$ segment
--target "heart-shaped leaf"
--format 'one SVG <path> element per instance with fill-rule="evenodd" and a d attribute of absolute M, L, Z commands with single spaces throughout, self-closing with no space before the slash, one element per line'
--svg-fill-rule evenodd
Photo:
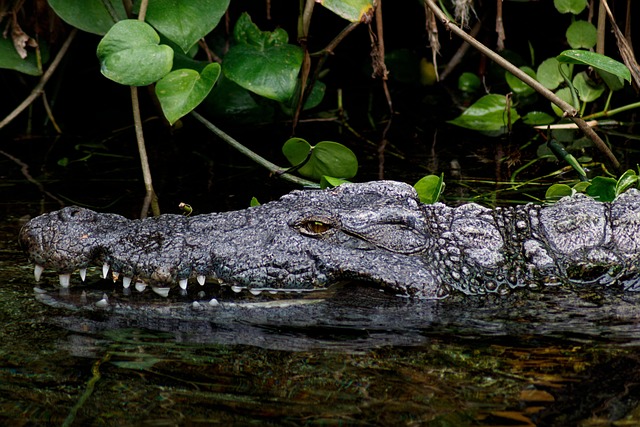
<path fill-rule="evenodd" d="M 557 10 L 561 13 L 566 13 L 579 14 L 586 8 L 587 4 L 587 0 L 554 0 L 554 5 Z"/>
<path fill-rule="evenodd" d="M 565 75 L 569 75 L 569 64 L 560 64 L 558 60 L 554 57 L 552 58 L 548 58 L 539 65 L 537 71 L 537 80 L 548 89 L 553 90 L 557 88 L 564 80 L 560 68 L 561 66 Z"/>
<path fill-rule="evenodd" d="M 136 20 L 123 20 L 115 24 L 102 39 L 98 45 L 97 54 L 101 64 L 101 71 L 104 76 L 123 85 L 144 86 L 157 81 L 166 75 L 172 69 L 173 51 L 169 46 L 159 44 L 160 39 L 157 33 L 149 24 Z"/>
<path fill-rule="evenodd" d="M 591 102 L 599 98 L 604 92 L 605 88 L 605 84 L 597 84 L 588 77 L 587 73 L 583 71 L 577 74 L 576 75 L 573 80 L 572 83 L 576 90 L 578 91 L 579 99 L 584 102 Z"/>
<path fill-rule="evenodd" d="M 181 69 L 172 71 L 161 79 L 156 86 L 156 93 L 166 118 L 172 125 L 179 119 L 191 111 L 201 103 L 210 92 L 219 76 L 221 71 L 220 65 L 216 63 L 212 63 L 205 67 L 201 73 L 190 69 Z"/>
<path fill-rule="evenodd" d="M 597 39 L 597 31 L 594 25 L 587 21 L 579 20 L 572 23 L 568 28 L 566 32 L 567 41 L 573 49 L 581 49 L 579 48 L 589 49 L 596 45 Z"/>
<path fill-rule="evenodd" d="M 486 131 L 491 132 L 496 131 L 500 131 L 508 125 L 509 115 L 512 123 L 519 119 L 517 111 L 513 108 L 510 109 L 510 114 L 508 114 L 505 97 L 497 94 L 490 94 L 482 97 L 455 119 L 448 121 L 450 123 L 462 127 L 479 131 Z"/>
<path fill-rule="evenodd" d="M 298 75 L 303 59 L 303 52 L 300 47 L 287 44 L 288 37 L 285 31 L 280 29 L 273 32 L 263 32 L 258 29 L 246 13 L 239 18 L 234 31 L 234 35 L 238 44 L 232 47 L 225 56 L 223 64 L 223 70 L 226 77 L 248 90 L 264 97 L 281 102 L 289 100 L 294 94 Z"/>
<path fill-rule="evenodd" d="M 437 202 L 440 197 L 445 186 L 443 179 L 443 173 L 440 176 L 434 175 L 423 176 L 414 186 L 415 189 L 422 203 L 427 204 L 433 204 Z"/>
<path fill-rule="evenodd" d="M 60 18 L 69 24 L 84 31 L 100 35 L 106 34 L 113 25 L 119 20 L 126 19 L 127 15 L 122 0 L 49 0 L 48 3 Z M 105 3 L 110 5 L 110 12 L 105 5 Z"/>
<path fill-rule="evenodd" d="M 299 138 L 291 138 L 284 145 L 282 149 L 283 153 L 292 165 L 296 166 L 308 159 L 304 165 L 298 169 L 298 173 L 303 176 L 316 180 L 320 180 L 324 175 L 338 178 L 347 179 L 353 177 L 357 173 L 358 165 L 357 159 L 354 153 L 347 147 L 339 143 L 330 141 L 323 141 L 312 147 L 306 140 Z"/>
<path fill-rule="evenodd" d="M 507 83 L 513 92 L 523 97 L 534 93 L 536 91 L 534 89 L 515 76 L 509 72 L 505 72 L 505 76 Z M 535 79 L 536 77 L 535 71 L 529 67 L 524 66 L 519 69 L 524 72 L 531 77 Z"/>
<path fill-rule="evenodd" d="M 149 3 L 145 20 L 151 24 L 161 33 L 179 46 L 185 52 L 199 40 L 214 29 L 228 8 L 230 0 L 191 0 L 187 1 L 177 0 L 154 0 Z"/>

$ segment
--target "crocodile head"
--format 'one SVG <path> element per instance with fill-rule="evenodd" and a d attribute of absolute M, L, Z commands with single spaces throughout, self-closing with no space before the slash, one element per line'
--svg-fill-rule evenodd
<path fill-rule="evenodd" d="M 352 280 L 371 282 L 394 293 L 429 298 L 443 297 L 446 293 L 435 272 L 430 254 L 434 249 L 435 239 L 429 230 L 424 209 L 411 186 L 396 182 L 382 181 L 362 184 L 346 184 L 329 191 L 295 191 L 273 202 L 240 211 L 193 216 L 167 215 L 141 220 L 129 220 L 118 215 L 98 213 L 78 207 L 70 207 L 37 217 L 25 225 L 20 234 L 20 243 L 36 266 L 36 281 L 45 268 L 58 272 L 62 287 L 69 286 L 71 273 L 79 269 L 83 281 L 87 266 L 101 265 L 105 278 L 110 270 L 115 281 L 120 277 L 127 288 L 131 282 L 165 288 L 175 286 L 185 289 L 191 279 L 203 283 L 208 278 L 237 287 L 253 290 L 304 290 L 321 289 L 337 281 Z"/>

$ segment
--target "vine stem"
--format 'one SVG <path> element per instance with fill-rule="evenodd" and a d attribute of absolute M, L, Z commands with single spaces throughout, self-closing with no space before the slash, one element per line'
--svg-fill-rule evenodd
<path fill-rule="evenodd" d="M 435 4 L 433 0 L 424 0 L 427 5 L 442 22 L 445 27 L 491 59 L 500 66 L 534 89 L 540 94 L 556 105 L 564 111 L 564 115 L 570 118 L 586 136 L 588 136 L 594 143 L 608 158 L 616 169 L 620 169 L 620 163 L 610 149 L 587 123 L 583 119 L 579 117 L 577 109 L 565 101 L 561 99 L 537 81 L 503 58 L 486 46 L 474 38 L 470 36 L 449 19 L 439 7 Z"/>
<path fill-rule="evenodd" d="M 160 215 L 160 209 L 157 196 L 153 187 L 152 178 L 145 143 L 141 117 L 137 86 L 130 86 L 132 107 L 133 112 L 135 133 L 141 164 L 144 183 L 146 192 L 141 211 L 140 218 L 146 218 L 150 208 L 153 215 L 156 216 Z M 144 22 L 145 17 L 148 4 L 148 0 L 143 0 L 141 3 L 138 16 L 139 21 Z"/>
<path fill-rule="evenodd" d="M 214 125 L 196 112 L 192 110 L 191 115 L 228 144 L 244 155 L 248 157 L 271 172 L 271 173 L 291 182 L 304 186 L 317 187 L 317 183 L 285 173 L 287 169 L 281 167 L 271 162 L 249 149 Z"/>
<path fill-rule="evenodd" d="M 72 41 L 77 33 L 77 29 L 75 27 L 69 34 L 60 49 L 58 53 L 47 70 L 45 72 L 38 83 L 31 92 L 30 95 L 0 122 L 0 129 L 1 129 L 8 124 L 30 105 L 43 92 L 44 87 L 55 71 L 66 53 Z"/>

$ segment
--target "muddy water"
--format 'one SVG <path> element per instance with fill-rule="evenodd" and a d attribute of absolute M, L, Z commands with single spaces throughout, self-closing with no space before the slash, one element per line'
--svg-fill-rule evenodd
<path fill-rule="evenodd" d="M 525 294 L 499 299 L 436 303 L 403 300 L 351 284 L 339 287 L 315 299 L 274 307 L 257 306 L 243 296 L 227 296 L 212 288 L 162 300 L 162 310 L 152 292 L 129 296 L 93 273 L 82 296 L 77 278 L 71 292 L 63 294 L 55 287 L 56 277 L 47 273 L 35 289 L 32 271 L 14 242 L 21 223 L 20 215 L 7 215 L 0 227 L 0 420 L 1 425 L 315 425 L 614 425 L 640 424 L 640 314 L 637 309 L 640 295 L 591 292 L 580 295 L 558 291 Z M 216 294 L 223 304 L 203 310 L 193 309 L 193 300 L 208 301 L 209 293 Z M 95 305 L 107 295 L 108 306 Z"/>

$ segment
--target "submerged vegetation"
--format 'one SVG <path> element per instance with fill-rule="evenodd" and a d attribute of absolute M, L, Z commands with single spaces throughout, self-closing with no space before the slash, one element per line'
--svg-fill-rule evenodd
<path fill-rule="evenodd" d="M 157 149 L 145 139 L 145 119 L 162 118 L 167 136 L 201 124 L 275 175 L 303 185 L 331 186 L 355 177 L 359 170 L 358 156 L 377 166 L 366 178 L 384 178 L 388 158 L 398 159 L 394 167 L 410 171 L 399 175 L 414 181 L 424 203 L 435 202 L 442 194 L 443 182 L 460 178 L 452 169 L 424 163 L 416 165 L 402 139 L 411 138 L 437 159 L 436 138 L 479 138 L 493 154 L 485 160 L 495 164 L 497 185 L 517 189 L 535 181 L 558 184 L 548 189 L 547 200 L 579 190 L 604 201 L 639 183 L 633 158 L 621 150 L 627 141 L 637 140 L 635 119 L 640 72 L 631 47 L 631 19 L 631 2 L 620 2 L 613 11 L 606 0 L 555 0 L 552 4 L 498 2 L 497 9 L 463 0 L 438 3 L 428 0 L 399 5 L 370 0 L 277 2 L 252 5 L 230 0 L 202 0 L 179 3 L 162 0 L 122 1 L 116 0 L 51 0 L 47 2 L 4 1 L 1 17 L 6 29 L 0 41 L 0 67 L 7 69 L 1 75 L 4 86 L 17 81 L 32 92 L 17 108 L 5 104 L 18 98 L 20 91 L 9 91 L 0 113 L 7 116 L 0 123 L 0 130 L 13 136 L 26 132 L 77 133 L 70 121 L 58 126 L 55 98 L 47 100 L 49 78 L 57 74 L 55 95 L 60 98 L 79 90 L 63 74 L 98 68 L 112 87 L 130 87 L 130 100 L 97 98 L 85 107 L 99 111 L 102 104 L 131 103 L 146 192 L 141 214 L 160 213 L 146 149 Z M 245 140 L 240 142 L 219 128 L 261 128 L 270 123 L 291 137 L 271 140 L 283 152 L 274 160 L 290 162 L 290 167 L 279 167 Z M 99 36 L 78 41 L 96 54 L 66 58 L 78 31 Z M 527 12 L 544 15 L 543 31 L 528 32 Z M 461 144 L 458 155 L 470 157 L 476 148 Z M 545 162 L 558 159 L 566 165 L 550 172 Z M 40 96 L 45 111 L 34 110 L 32 102 Z M 152 101 L 153 108 L 140 108 L 141 98 Z M 70 162 L 66 155 L 57 161 L 62 168 Z M 367 97 L 353 102 L 360 89 Z M 273 158 L 274 149 L 259 149 Z M 153 90 L 139 93 L 140 86 Z M 450 31 L 465 42 L 449 36 Z"/>

